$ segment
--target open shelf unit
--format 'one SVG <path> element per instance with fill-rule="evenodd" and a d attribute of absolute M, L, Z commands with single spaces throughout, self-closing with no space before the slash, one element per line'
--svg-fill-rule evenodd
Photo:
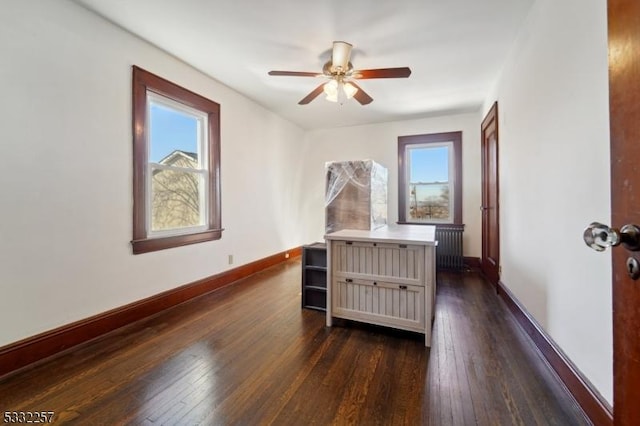
<path fill-rule="evenodd" d="M 326 294 L 327 272 L 326 244 L 321 242 L 303 246 L 302 257 L 302 308 L 306 308 L 326 311 Z"/>

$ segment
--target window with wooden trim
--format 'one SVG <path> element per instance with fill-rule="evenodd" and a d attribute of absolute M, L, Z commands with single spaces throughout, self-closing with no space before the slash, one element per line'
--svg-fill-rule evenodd
<path fill-rule="evenodd" d="M 399 223 L 416 224 L 462 224 L 462 158 L 461 148 L 462 132 L 441 133 L 405 136 L 398 137 L 398 162 L 399 166 L 398 177 L 399 186 L 398 195 L 399 204 L 398 208 L 399 218 Z"/>
<path fill-rule="evenodd" d="M 133 66 L 133 135 L 134 153 L 133 188 L 133 237 L 132 244 L 134 254 L 142 253 L 213 240 L 221 238 L 220 192 L 220 105 L 214 102 L 142 69 Z"/>

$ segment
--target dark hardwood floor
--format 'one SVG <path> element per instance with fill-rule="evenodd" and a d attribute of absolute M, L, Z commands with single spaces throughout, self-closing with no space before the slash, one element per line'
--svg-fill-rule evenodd
<path fill-rule="evenodd" d="M 440 274 L 432 349 L 424 347 L 422 335 L 345 322 L 327 330 L 322 312 L 300 309 L 300 261 L 292 260 L 227 287 L 121 329 L 36 366 L 0 379 L 0 415 L 7 411 L 55 411 L 54 423 L 99 424 L 203 424 L 210 425 L 289 424 L 472 425 L 521 424 L 560 425 L 589 424 L 491 289 L 474 274 Z"/>
<path fill-rule="evenodd" d="M 591 424 L 529 338 L 521 329 L 493 288 L 476 274 L 439 274 L 438 279 L 436 317 L 435 321 L 427 384 L 429 420 L 431 425 L 584 425 Z"/>

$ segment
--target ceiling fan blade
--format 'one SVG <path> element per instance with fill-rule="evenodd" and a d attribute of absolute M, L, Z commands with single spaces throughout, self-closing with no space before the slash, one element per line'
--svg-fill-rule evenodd
<path fill-rule="evenodd" d="M 349 83 L 359 90 L 354 94 L 353 98 L 354 97 L 361 105 L 366 105 L 372 102 L 373 100 L 361 87 L 351 80 L 350 79 Z"/>
<path fill-rule="evenodd" d="M 333 41 L 332 60 L 332 66 L 335 70 L 339 66 L 344 73 L 348 69 L 351 52 L 352 48 L 352 45 L 348 43 L 340 41 Z"/>
<path fill-rule="evenodd" d="M 352 76 L 353 78 L 364 79 L 391 78 L 406 78 L 410 76 L 411 72 L 410 68 L 406 67 L 402 67 L 398 68 L 386 68 L 380 69 L 358 70 L 354 71 Z"/>
<path fill-rule="evenodd" d="M 323 75 L 316 72 L 308 72 L 286 71 L 270 71 L 269 70 L 268 75 L 275 76 L 289 76 L 310 77 L 314 77 L 321 76 Z"/>
<path fill-rule="evenodd" d="M 297 103 L 300 105 L 305 105 L 309 103 L 322 93 L 323 93 L 323 88 L 325 83 L 323 83 L 311 92 L 304 98 Z"/>

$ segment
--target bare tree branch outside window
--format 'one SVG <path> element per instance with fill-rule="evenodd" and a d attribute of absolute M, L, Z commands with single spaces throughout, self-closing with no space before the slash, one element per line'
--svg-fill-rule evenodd
<path fill-rule="evenodd" d="M 153 171 L 152 182 L 152 230 L 155 231 L 180 228 L 200 225 L 202 220 L 200 212 L 200 187 L 201 175 L 196 172 L 189 172 L 181 170 L 157 169 Z M 185 169 L 196 169 L 197 163 L 190 154 L 177 151 L 162 160 L 160 164 L 168 165 Z"/>

